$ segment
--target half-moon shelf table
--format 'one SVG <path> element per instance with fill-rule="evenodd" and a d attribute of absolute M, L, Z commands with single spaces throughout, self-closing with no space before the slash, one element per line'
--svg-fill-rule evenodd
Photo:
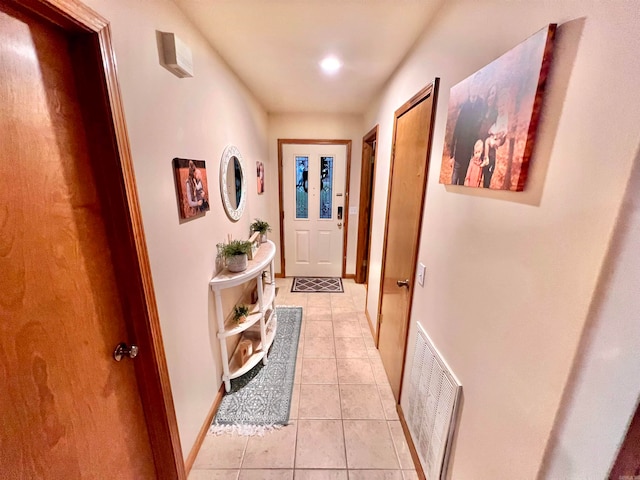
<path fill-rule="evenodd" d="M 242 272 L 234 273 L 224 269 L 210 280 L 210 285 L 215 297 L 216 318 L 218 327 L 217 335 L 220 342 L 223 372 L 222 377 L 227 393 L 231 388 L 230 380 L 238 377 L 249 371 L 261 360 L 267 365 L 267 353 L 274 339 L 277 326 L 277 320 L 275 312 L 275 295 L 276 291 L 274 266 L 275 246 L 273 242 L 268 241 L 261 244 L 253 259 L 248 261 L 247 269 Z M 248 282 L 257 279 L 257 303 L 250 306 L 250 313 L 244 323 L 238 325 L 231 319 L 226 321 L 222 310 L 221 291 Z M 229 359 L 227 348 L 227 337 L 242 334 L 238 344 L 244 339 L 248 339 L 252 342 L 253 352 L 249 358 L 242 363 L 237 346 L 233 354 Z M 265 270 L 269 272 L 267 284 L 263 280 L 263 274 Z"/>

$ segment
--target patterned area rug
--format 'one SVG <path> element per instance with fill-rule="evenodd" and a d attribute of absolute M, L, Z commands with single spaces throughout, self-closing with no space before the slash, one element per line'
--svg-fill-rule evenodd
<path fill-rule="evenodd" d="M 344 292 L 342 281 L 340 277 L 294 277 L 291 292 L 306 293 L 340 293 Z"/>
<path fill-rule="evenodd" d="M 296 364 L 297 349 L 302 318 L 302 307 L 276 307 L 277 323 L 276 334 L 268 356 L 268 362 L 265 367 L 261 362 L 243 376 L 231 380 L 231 390 L 223 398 L 209 432 L 215 434 L 230 432 L 246 435 L 259 435 L 271 429 L 288 424 Z"/>

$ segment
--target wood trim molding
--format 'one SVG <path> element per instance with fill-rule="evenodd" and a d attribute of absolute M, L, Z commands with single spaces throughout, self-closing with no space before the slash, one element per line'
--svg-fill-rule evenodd
<path fill-rule="evenodd" d="M 79 100 L 91 155 L 91 163 L 96 173 L 97 190 L 103 204 L 108 206 L 103 213 L 116 273 L 119 279 L 120 296 L 123 300 L 125 322 L 131 339 L 139 345 L 141 354 L 134 363 L 137 382 L 158 478 L 186 480 L 186 476 L 165 355 L 133 168 L 128 135 L 118 78 L 109 22 L 77 0 L 24 0 L 12 2 L 20 9 L 27 8 L 38 17 L 57 25 L 69 34 L 70 50 L 76 80 Z"/>
<path fill-rule="evenodd" d="M 189 474 L 200 450 L 203 442 L 213 421 L 214 417 L 218 410 L 225 392 L 223 383 L 220 387 L 215 397 L 211 407 L 199 432 L 188 456 L 185 462 L 185 470 L 187 475 Z"/>
<path fill-rule="evenodd" d="M 344 274 L 342 278 L 345 279 L 355 279 L 355 274 Z"/>
<path fill-rule="evenodd" d="M 348 247 L 348 229 L 350 176 L 352 141 L 343 139 L 278 139 L 278 183 L 279 197 L 280 219 L 280 250 L 281 272 L 283 276 L 286 276 L 284 235 L 283 173 L 283 145 L 288 144 L 317 145 L 346 145 L 346 167 L 345 190 L 345 199 L 343 211 L 343 248 L 341 276 L 345 279 L 346 263 L 346 259 Z"/>
<path fill-rule="evenodd" d="M 402 408 L 400 404 L 397 404 L 396 407 L 401 425 L 409 448 L 410 452 L 416 471 L 417 475 L 420 480 L 426 480 L 425 474 L 418 456 L 416 448 L 408 428 Z"/>

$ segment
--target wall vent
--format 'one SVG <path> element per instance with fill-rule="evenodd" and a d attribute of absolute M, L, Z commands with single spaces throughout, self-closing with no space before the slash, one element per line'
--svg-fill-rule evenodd
<path fill-rule="evenodd" d="M 446 478 L 449 455 L 454 431 L 458 405 L 462 389 L 461 385 L 433 344 L 423 327 L 417 322 L 418 330 L 412 367 L 406 393 L 406 405 L 405 418 L 425 474 L 427 479 L 432 480 Z"/>

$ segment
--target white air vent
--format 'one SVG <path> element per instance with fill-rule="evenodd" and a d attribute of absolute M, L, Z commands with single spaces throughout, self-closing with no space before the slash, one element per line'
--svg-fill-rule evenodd
<path fill-rule="evenodd" d="M 418 323 L 413 363 L 406 392 L 407 406 L 405 417 L 415 446 L 425 474 L 428 480 L 445 479 L 456 414 L 462 387 L 429 338 L 422 326 Z"/>

